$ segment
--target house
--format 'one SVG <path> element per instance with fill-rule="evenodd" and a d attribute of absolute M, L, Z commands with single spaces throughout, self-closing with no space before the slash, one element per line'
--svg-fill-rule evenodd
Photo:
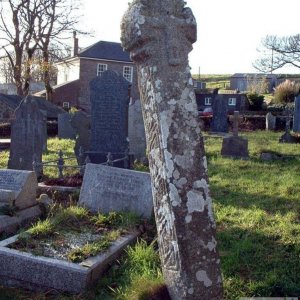
<path fill-rule="evenodd" d="M 21 102 L 23 98 L 23 97 L 16 95 L 8 95 L 1 93 L 0 94 L 0 120 L 3 121 L 9 121 L 13 118 L 15 109 L 18 107 Z M 39 108 L 41 111 L 45 111 L 47 115 L 47 119 L 51 120 L 52 119 L 57 119 L 58 114 L 64 113 L 65 111 L 61 108 L 40 97 L 35 97 L 33 96 L 37 103 Z"/>
<path fill-rule="evenodd" d="M 58 105 L 67 108 L 74 106 L 88 112 L 90 111 L 89 88 L 90 81 L 97 76 L 101 76 L 102 73 L 107 70 L 113 70 L 124 76 L 131 84 L 131 97 L 133 102 L 140 98 L 139 95 L 137 83 L 137 73 L 136 68 L 130 58 L 129 53 L 123 50 L 120 43 L 104 41 L 100 41 L 85 49 L 79 52 L 78 49 L 78 40 L 74 34 L 74 48 L 73 57 L 68 58 L 56 64 L 58 70 L 57 81 L 57 85 L 53 87 L 53 102 Z M 41 96 L 45 92 L 37 94 Z"/>
<path fill-rule="evenodd" d="M 0 86 L 0 93 L 1 93 L 9 95 L 16 95 L 17 93 L 17 89 L 15 84 L 13 83 L 1 83 Z M 31 82 L 29 88 L 29 93 L 34 94 L 43 90 L 44 88 L 44 83 L 42 82 Z"/>
<path fill-rule="evenodd" d="M 252 73 L 236 73 L 231 76 L 230 81 L 230 89 L 235 90 L 243 91 L 247 91 L 256 90 L 256 92 L 261 94 L 266 92 L 271 93 L 273 92 L 275 87 L 279 84 L 278 77 L 278 75 L 274 74 Z"/>
<path fill-rule="evenodd" d="M 199 111 L 203 111 L 204 109 L 208 107 L 212 107 L 213 103 L 214 100 L 217 95 L 222 97 L 224 102 L 225 100 L 227 104 L 227 109 L 229 113 L 233 113 L 235 111 L 242 111 L 240 112 L 247 110 L 249 105 L 246 95 L 235 90 L 229 90 L 219 91 L 219 89 L 207 89 L 203 90 L 195 90 L 196 100 L 198 108 Z"/>

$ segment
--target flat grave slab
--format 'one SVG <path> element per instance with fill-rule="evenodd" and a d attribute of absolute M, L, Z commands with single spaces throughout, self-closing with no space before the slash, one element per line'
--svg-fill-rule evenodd
<path fill-rule="evenodd" d="M 33 255 L 29 253 L 22 252 L 14 249 L 10 249 L 8 246 L 14 243 L 17 239 L 17 235 L 5 240 L 0 241 L 0 284 L 7 286 L 11 286 L 24 288 L 36 291 L 66 292 L 75 293 L 80 293 L 91 287 L 97 281 L 108 266 L 108 264 L 115 260 L 122 252 L 125 247 L 135 241 L 139 234 L 138 231 L 121 237 L 115 241 L 108 250 L 96 256 L 87 259 L 80 263 L 73 263 L 62 260 Z"/>

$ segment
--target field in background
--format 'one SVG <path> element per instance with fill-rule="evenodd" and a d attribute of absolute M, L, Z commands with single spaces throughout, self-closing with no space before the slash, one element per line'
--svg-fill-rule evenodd
<path fill-rule="evenodd" d="M 192 75 L 193 79 L 204 82 L 206 82 L 206 87 L 208 88 L 212 88 L 229 89 L 230 87 L 230 76 L 231 78 L 232 74 L 200 74 L 200 76 L 196 74 L 194 74 Z"/>

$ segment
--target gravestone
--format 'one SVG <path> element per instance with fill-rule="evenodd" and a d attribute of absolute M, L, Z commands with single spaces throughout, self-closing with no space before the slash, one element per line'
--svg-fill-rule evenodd
<path fill-rule="evenodd" d="M 33 159 L 37 163 L 42 163 L 42 158 L 43 146 L 45 142 L 45 119 L 43 113 L 39 109 L 35 100 L 31 96 L 27 96 L 21 103 L 15 112 L 15 117 L 12 123 L 11 130 L 11 135 L 10 154 L 8 164 L 8 169 L 29 170 L 33 170 Z"/>
<path fill-rule="evenodd" d="M 90 148 L 90 139 L 91 131 L 90 129 L 91 125 L 90 118 L 85 112 L 81 111 L 78 111 L 73 114 L 72 114 L 70 123 L 75 132 L 76 137 L 74 149 L 74 152 L 76 156 L 78 165 L 83 165 L 85 162 L 87 154 L 86 155 L 87 152 Z"/>
<path fill-rule="evenodd" d="M 290 132 L 291 126 L 290 127 L 291 119 L 289 115 L 286 117 L 286 121 L 285 132 L 279 139 L 279 143 L 297 143 L 297 139 L 293 136 L 292 136 Z"/>
<path fill-rule="evenodd" d="M 223 299 L 222 282 L 220 264 L 215 236 L 215 225 L 208 182 L 206 158 L 204 152 L 204 147 L 198 120 L 198 113 L 192 79 L 188 62 L 188 54 L 192 49 L 192 45 L 196 40 L 196 22 L 190 9 L 185 7 L 185 2 L 181 0 L 136 0 L 131 3 L 123 18 L 121 26 L 122 34 L 121 40 L 124 49 L 130 52 L 132 60 L 136 63 L 139 77 L 139 87 L 144 119 L 154 204 L 154 210 L 158 235 L 158 241 L 164 279 L 172 299 Z"/>
<path fill-rule="evenodd" d="M 266 130 L 275 130 L 276 128 L 276 116 L 275 116 L 270 112 L 269 111 L 266 115 Z"/>
<path fill-rule="evenodd" d="M 4 204 L 21 209 L 27 208 L 36 204 L 37 204 L 36 200 L 37 180 L 35 173 L 32 171 L 14 170 L 0 169 L 0 204 Z"/>
<path fill-rule="evenodd" d="M 295 103 L 294 114 L 293 127 L 293 131 L 296 133 L 300 133 L 300 94 L 296 97 L 295 98 Z"/>
<path fill-rule="evenodd" d="M 212 106 L 213 110 L 213 116 L 211 124 L 211 131 L 214 132 L 219 133 L 217 132 L 227 133 L 228 131 L 227 111 L 228 110 L 226 101 L 224 101 L 223 97 L 220 95 L 216 95 L 216 97 L 214 98 Z"/>
<path fill-rule="evenodd" d="M 124 157 L 128 147 L 128 115 L 129 93 L 129 88 L 130 84 L 124 77 L 113 71 L 107 70 L 101 76 L 97 77 L 91 81 L 90 86 L 91 116 L 91 143 L 90 150 L 88 153 L 91 163 L 102 163 L 106 161 L 107 154 L 111 153 L 114 159 L 118 159 Z"/>
<path fill-rule="evenodd" d="M 75 139 L 76 137 L 75 131 L 71 124 L 71 122 L 72 114 L 68 113 L 63 113 L 58 115 L 58 136 L 59 138 L 70 139 Z"/>
<path fill-rule="evenodd" d="M 141 102 L 139 101 L 135 101 L 134 103 L 130 103 L 129 105 L 128 122 L 128 128 L 129 126 L 128 132 L 130 152 L 133 153 L 134 157 L 138 159 L 145 157 L 146 153 L 146 142 L 145 131 L 142 113 Z"/>
<path fill-rule="evenodd" d="M 148 173 L 139 172 L 135 171 L 88 163 L 85 170 L 79 201 L 79 205 L 83 206 L 95 213 L 99 212 L 106 213 L 113 211 L 130 211 L 147 218 L 151 217 L 153 206 L 151 187 L 150 176 Z"/>
<path fill-rule="evenodd" d="M 238 136 L 239 117 L 239 113 L 238 111 L 234 111 L 233 132 L 233 136 L 228 136 L 223 138 L 221 153 L 222 156 L 227 157 L 244 159 L 248 159 L 249 158 L 248 147 L 248 139 Z"/>

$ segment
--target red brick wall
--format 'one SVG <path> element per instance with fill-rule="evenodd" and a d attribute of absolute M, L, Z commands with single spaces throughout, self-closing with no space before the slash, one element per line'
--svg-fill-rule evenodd
<path fill-rule="evenodd" d="M 79 90 L 79 80 L 77 80 L 61 86 L 56 87 L 53 94 L 53 103 L 61 107 L 63 106 L 63 102 L 69 102 L 71 108 L 73 106 L 78 107 L 79 103 L 78 104 Z"/>

